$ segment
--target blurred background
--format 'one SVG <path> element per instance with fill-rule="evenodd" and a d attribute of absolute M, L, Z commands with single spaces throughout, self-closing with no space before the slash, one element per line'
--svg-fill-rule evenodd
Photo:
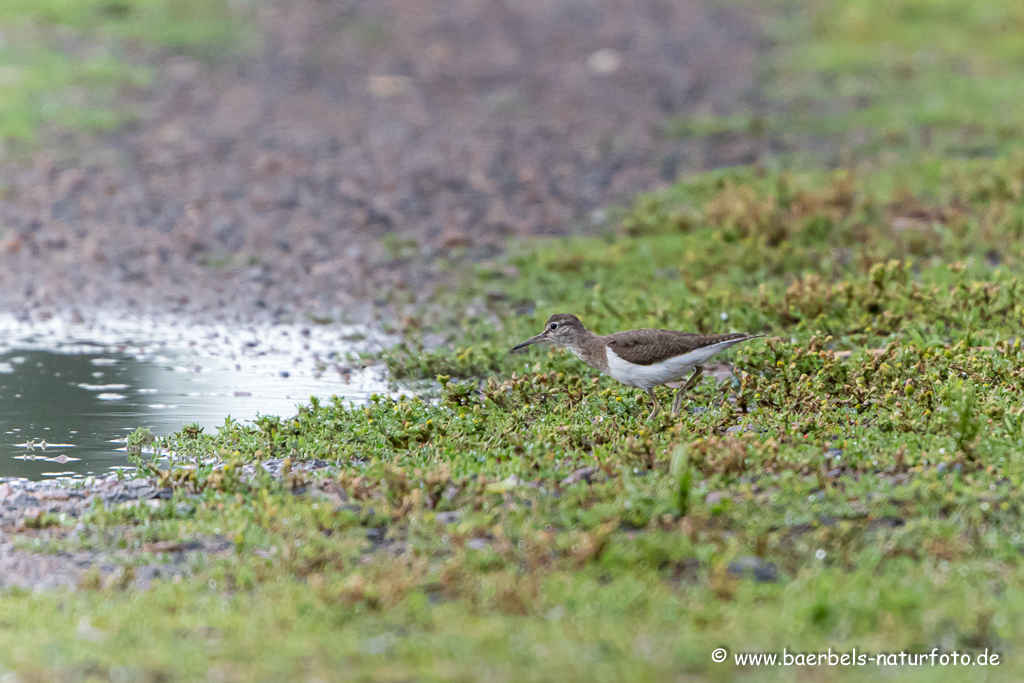
<path fill-rule="evenodd" d="M 365 320 L 382 304 L 416 302 L 447 272 L 500 253 L 510 238 L 608 230 L 617 207 L 691 172 L 731 166 L 819 168 L 898 165 L 908 159 L 1013 155 L 1019 149 L 1024 118 L 1024 5 L 1008 0 L 835 0 L 748 3 L 742 0 L 315 0 L 6 0 L 0 8 L 0 290 L 9 306 L 35 313 L 102 305 L 242 318 Z"/>

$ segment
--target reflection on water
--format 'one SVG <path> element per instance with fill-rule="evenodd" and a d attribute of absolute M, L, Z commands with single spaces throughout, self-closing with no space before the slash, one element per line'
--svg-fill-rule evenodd
<path fill-rule="evenodd" d="M 4 330 L 4 320 L 0 319 L 0 454 L 0 477 L 44 478 L 106 473 L 127 463 L 123 439 L 136 427 L 149 427 L 156 434 L 168 434 L 194 422 L 210 431 L 223 424 L 225 417 L 248 421 L 260 414 L 292 415 L 312 395 L 323 397 L 337 395 L 358 402 L 384 386 L 377 374 L 352 368 L 339 349 L 353 349 L 342 330 L 272 328 L 235 330 L 207 327 L 148 327 L 145 332 L 116 325 L 87 328 L 52 325 L 41 333 L 37 326 L 27 335 L 22 326 Z"/>

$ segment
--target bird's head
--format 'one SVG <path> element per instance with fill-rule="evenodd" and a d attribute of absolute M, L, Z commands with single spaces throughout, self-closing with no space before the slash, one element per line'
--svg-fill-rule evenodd
<path fill-rule="evenodd" d="M 517 351 L 530 345 L 542 342 L 549 342 L 558 346 L 574 347 L 586 336 L 587 330 L 576 315 L 562 313 L 553 315 L 547 320 L 541 333 L 513 347 L 512 351 Z"/>

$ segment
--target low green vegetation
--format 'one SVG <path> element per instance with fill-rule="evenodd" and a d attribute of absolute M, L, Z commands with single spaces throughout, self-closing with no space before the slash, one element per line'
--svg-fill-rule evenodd
<path fill-rule="evenodd" d="M 1024 89 L 1018 87 L 1024 77 L 1024 17 L 1016 0 L 833 0 L 811 3 L 752 3 L 747 0 L 720 0 L 721 4 L 754 12 L 765 19 L 763 25 L 772 45 L 762 67 L 758 107 L 749 111 L 680 117 L 667 124 L 666 133 L 681 136 L 732 135 L 761 139 L 777 162 L 832 166 L 883 155 L 891 157 L 924 154 L 946 157 L 988 157 L 1018 148 L 1024 133 Z"/>
<path fill-rule="evenodd" d="M 83 520 L 87 530 L 71 541 L 69 521 L 26 533 L 28 547 L 46 553 L 86 547 L 120 553 L 127 568 L 158 562 L 159 550 L 198 539 L 219 539 L 225 549 L 199 556 L 140 595 L 129 580 L 86 579 L 78 595 L 13 596 L 2 603 L 18 623 L 59 623 L 97 639 L 86 646 L 58 629 L 40 637 L 47 650 L 24 645 L 9 666 L 80 679 L 127 669 L 136 677 L 194 678 L 212 671 L 234 679 L 275 678 L 300 669 L 313 678 L 551 680 L 798 679 L 799 668 L 758 668 L 711 662 L 711 652 L 827 652 L 997 652 L 1002 663 L 984 670 L 985 680 L 1011 680 L 1022 663 L 1016 644 L 1024 630 L 1021 500 L 1024 374 L 1019 330 L 1024 317 L 1019 231 L 1024 165 L 1006 160 L 921 170 L 934 183 L 914 193 L 897 178 L 832 175 L 763 176 L 743 170 L 697 178 L 666 194 L 641 198 L 613 235 L 540 244 L 503 264 L 481 265 L 454 299 L 488 301 L 501 326 L 466 319 L 453 347 L 414 353 L 415 337 L 387 357 L 394 374 L 416 378 L 444 369 L 433 390 L 414 398 L 377 397 L 364 406 L 315 400 L 293 417 L 266 417 L 249 426 L 229 423 L 212 435 L 191 428 L 155 444 L 173 449 L 173 460 L 145 466 L 174 496 L 161 504 L 97 507 Z M 597 331 L 652 325 L 699 330 L 750 330 L 768 335 L 732 350 L 719 380 L 700 383 L 682 416 L 642 423 L 648 409 L 643 395 L 592 373 L 564 350 L 506 353 L 556 311 L 575 311 Z M 975 680 L 980 669 L 903 667 L 899 680 Z M 856 681 L 880 675 L 874 666 L 827 669 L 830 678 Z M 247 475 L 247 465 L 283 459 L 281 477 Z M 301 467 L 319 460 L 336 467 L 318 475 Z"/>
<path fill-rule="evenodd" d="M 64 129 L 93 131 L 112 128 L 133 114 L 119 100 L 126 89 L 148 85 L 153 74 L 147 64 L 147 52 L 155 48 L 181 51 L 199 57 L 213 56 L 243 45 L 246 39 L 243 18 L 247 5 L 222 0 L 6 0 L 0 4 L 0 141 L 9 146 L 33 142 L 44 126 L 51 125 Z"/>
<path fill-rule="evenodd" d="M 1024 152 L 1012 139 L 1014 92 L 1004 85 L 1021 66 L 1009 51 L 1022 34 L 1010 3 L 857 3 L 835 0 L 786 17 L 796 22 L 770 65 L 777 83 L 839 82 L 854 95 L 866 89 L 869 105 L 841 99 L 814 113 L 807 131 L 842 148 L 856 129 L 866 131 L 864 146 L 838 170 L 823 170 L 803 155 L 799 173 L 765 168 L 726 169 L 687 179 L 667 191 L 640 197 L 602 235 L 511 245 L 507 257 L 476 265 L 429 310 L 407 310 L 404 342 L 383 354 L 393 378 L 428 387 L 413 398 L 376 397 L 365 405 L 315 400 L 295 414 L 158 438 L 141 431 L 128 443 L 134 454 L 151 445 L 172 449 L 173 458 L 142 465 L 172 496 L 157 503 L 96 506 L 81 520 L 46 519 L 19 535 L 20 547 L 43 553 L 105 550 L 125 568 L 118 576 L 88 573 L 75 593 L 8 593 L 0 603 L 0 663 L 25 680 L 590 680 L 1016 680 L 1024 661 L 1024 505 L 1024 368 Z M 640 327 L 765 334 L 728 352 L 718 372 L 698 385 L 678 418 L 664 413 L 648 425 L 646 397 L 591 371 L 562 349 L 507 353 L 555 312 L 574 312 L 597 333 Z M 733 653 L 990 652 L 1001 658 L 987 667 L 738 667 Z M 741 117 L 678 124 L 703 136 L 762 129 Z M 140 593 L 134 578 L 162 562 L 168 570 Z M 191 543 L 208 548 L 173 566 L 168 557 Z M 995 156 L 967 160 L 959 139 Z M 959 54 L 972 78 L 948 79 Z M 448 334 L 442 346 L 424 349 L 427 332 Z M 948 115 L 927 119 L 932 92 Z M 730 652 L 724 664 L 710 658 L 719 646 Z M 945 132 L 924 140 L 925 125 Z"/>

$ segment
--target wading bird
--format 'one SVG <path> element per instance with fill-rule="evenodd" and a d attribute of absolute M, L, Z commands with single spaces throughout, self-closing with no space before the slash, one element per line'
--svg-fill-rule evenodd
<path fill-rule="evenodd" d="M 661 329 L 643 329 L 624 331 L 606 335 L 598 335 L 586 329 L 578 317 L 571 314 L 556 314 L 549 318 L 541 333 L 513 347 L 512 352 L 536 343 L 547 342 L 568 348 L 583 362 L 627 386 L 644 389 L 652 400 L 653 410 L 646 420 L 651 421 L 661 409 L 653 387 L 679 381 L 693 371 L 686 383 L 678 389 L 672 407 L 673 415 L 679 412 L 683 396 L 700 378 L 704 364 L 720 352 L 738 343 L 763 336 L 744 333 L 712 334 L 700 334 Z"/>

